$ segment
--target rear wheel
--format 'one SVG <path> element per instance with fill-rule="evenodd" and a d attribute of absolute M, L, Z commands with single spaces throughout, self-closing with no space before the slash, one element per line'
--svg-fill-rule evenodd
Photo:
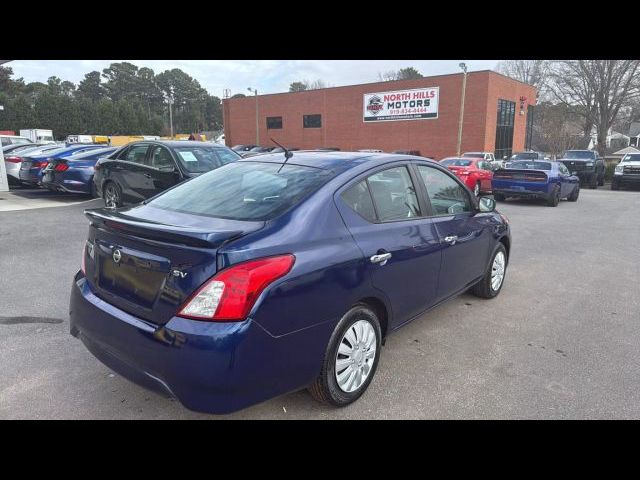
<path fill-rule="evenodd" d="M 580 189 L 579 184 L 577 184 L 573 191 L 567 198 L 568 201 L 574 202 L 578 200 Z"/>
<path fill-rule="evenodd" d="M 106 206 L 110 208 L 114 208 L 122 206 L 122 197 L 120 189 L 116 183 L 112 182 L 108 182 L 104 187 L 104 191 L 103 196 Z"/>
<path fill-rule="evenodd" d="M 490 266 L 482 280 L 472 287 L 471 293 L 482 298 L 493 298 L 498 295 L 502 287 L 506 273 L 507 263 L 507 256 L 505 247 L 502 243 L 498 243 L 491 258 Z"/>
<path fill-rule="evenodd" d="M 381 329 L 379 320 L 375 312 L 366 305 L 356 305 L 345 314 L 336 327 L 329 341 L 321 371 L 318 377 L 309 388 L 311 395 L 319 401 L 336 406 L 345 406 L 357 400 L 364 392 L 371 382 L 376 371 L 379 359 L 381 346 Z"/>
<path fill-rule="evenodd" d="M 556 185 L 547 200 L 547 205 L 551 207 L 555 207 L 559 204 L 560 198 L 560 190 L 558 186 Z"/>

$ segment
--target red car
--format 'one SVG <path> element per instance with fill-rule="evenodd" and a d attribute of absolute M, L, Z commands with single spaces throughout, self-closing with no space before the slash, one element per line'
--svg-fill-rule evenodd
<path fill-rule="evenodd" d="M 491 193 L 491 188 L 493 173 L 490 164 L 482 159 L 474 158 L 447 157 L 439 162 L 450 170 L 468 186 L 473 192 L 477 196 L 483 193 Z"/>

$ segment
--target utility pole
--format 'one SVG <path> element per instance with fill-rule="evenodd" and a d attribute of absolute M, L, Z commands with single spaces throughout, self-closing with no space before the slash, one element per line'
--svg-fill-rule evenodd
<path fill-rule="evenodd" d="M 258 93 L 257 89 L 254 89 L 250 87 L 246 89 L 255 94 L 256 103 L 255 107 L 256 115 L 256 145 L 260 145 L 259 138 L 259 120 L 258 99 Z"/>
<path fill-rule="evenodd" d="M 173 87 L 170 87 L 170 92 L 168 96 L 169 111 L 170 123 L 170 131 L 171 137 L 173 140 L 174 134 L 173 124 L 172 115 L 172 106 L 174 98 L 173 97 Z"/>
<path fill-rule="evenodd" d="M 461 102 L 459 122 L 458 136 L 457 143 L 457 156 L 461 156 L 461 151 L 462 133 L 463 127 L 464 109 L 466 88 L 467 74 L 467 67 L 465 63 L 460 63 L 459 66 L 463 72 L 463 80 L 462 87 Z"/>

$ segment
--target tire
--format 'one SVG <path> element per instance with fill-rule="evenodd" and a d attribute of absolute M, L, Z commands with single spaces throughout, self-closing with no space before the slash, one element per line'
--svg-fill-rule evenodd
<path fill-rule="evenodd" d="M 560 190 L 557 185 L 556 185 L 547 200 L 547 206 L 553 207 L 557 207 L 559 203 L 560 199 Z"/>
<path fill-rule="evenodd" d="M 576 186 L 576 187 L 571 194 L 567 198 L 568 201 L 572 202 L 576 202 L 578 199 L 580 191 L 580 187 L 578 183 Z"/>
<path fill-rule="evenodd" d="M 105 184 L 103 188 L 103 198 L 105 202 L 105 206 L 112 208 L 122 207 L 122 195 L 120 187 L 114 182 L 109 181 Z"/>
<path fill-rule="evenodd" d="M 366 390 L 374 377 L 379 361 L 382 337 L 380 323 L 377 315 L 371 308 L 363 304 L 358 304 L 352 308 L 344 315 L 335 328 L 329 341 L 319 376 L 308 388 L 312 396 L 320 402 L 339 407 L 345 406 L 357 400 Z M 353 347 L 353 341 L 364 342 L 363 350 L 357 347 L 357 351 Z M 366 376 L 358 386 L 357 377 L 366 371 Z M 367 329 L 363 336 L 360 326 Z M 344 378 L 344 383 L 338 381 L 337 377 Z M 375 333 L 375 340 L 370 337 L 371 333 Z M 375 351 L 371 352 L 375 345 Z"/>
<path fill-rule="evenodd" d="M 505 196 L 502 194 L 497 193 L 495 194 L 494 195 L 494 199 L 501 202 L 505 201 Z"/>
<path fill-rule="evenodd" d="M 480 182 L 476 182 L 475 186 L 474 187 L 473 192 L 476 197 L 480 197 L 479 196 L 481 192 L 481 189 Z"/>
<path fill-rule="evenodd" d="M 470 291 L 473 295 L 487 299 L 494 298 L 499 294 L 504 283 L 504 279 L 506 276 L 508 261 L 506 250 L 503 244 L 499 242 L 492 254 L 488 269 L 482 280 L 473 286 Z M 498 275 L 499 267 L 494 271 L 497 266 L 495 262 L 500 253 L 502 257 L 501 274 L 498 285 L 494 289 L 494 283 L 491 279 L 496 278 L 494 275 Z M 500 262 L 498 259 L 498 265 Z"/>
<path fill-rule="evenodd" d="M 620 187 L 619 186 L 618 182 L 617 182 L 614 180 L 612 180 L 611 186 L 611 190 L 619 190 Z"/>

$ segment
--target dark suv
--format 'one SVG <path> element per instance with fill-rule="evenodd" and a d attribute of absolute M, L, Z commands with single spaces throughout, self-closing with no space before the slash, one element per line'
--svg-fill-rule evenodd
<path fill-rule="evenodd" d="M 241 158 L 237 153 L 222 145 L 197 141 L 141 141 L 128 144 L 110 156 L 98 161 L 95 166 L 94 182 L 96 195 L 103 198 L 107 207 L 119 207 L 125 204 L 137 203 L 153 196 L 181 182 L 217 168 Z"/>
<path fill-rule="evenodd" d="M 604 185 L 604 179 L 605 167 L 603 159 L 599 155 L 597 151 L 591 150 L 569 150 L 558 160 L 565 165 L 571 173 L 579 177 L 581 182 L 587 185 L 591 188 Z"/>

